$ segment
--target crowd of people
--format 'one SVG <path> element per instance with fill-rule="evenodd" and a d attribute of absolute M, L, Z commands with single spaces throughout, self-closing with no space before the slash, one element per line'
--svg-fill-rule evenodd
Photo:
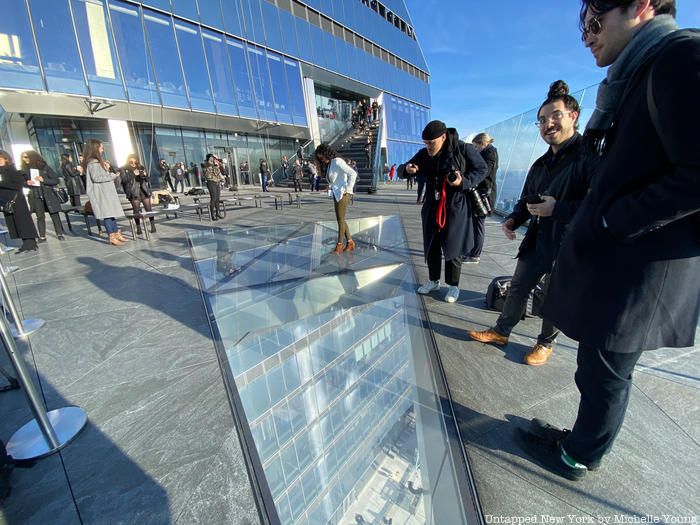
<path fill-rule="evenodd" d="M 582 0 L 580 23 L 584 44 L 591 49 L 598 67 L 609 67 L 606 79 L 600 84 L 595 110 L 583 133 L 579 133 L 580 106 L 563 81 L 554 82 L 537 112 L 536 126 L 548 150 L 530 166 L 521 195 L 500 225 L 505 238 L 515 241 L 519 227 L 528 225 L 517 254 L 517 263 L 505 304 L 495 324 L 487 329 L 467 331 L 472 340 L 505 346 L 513 329 L 523 317 L 531 290 L 539 284 L 544 294 L 541 331 L 532 349 L 523 357 L 526 365 L 541 366 L 550 360 L 559 331 L 578 342 L 576 383 L 581 395 L 575 422 L 570 430 L 558 428 L 536 417 L 518 431 L 524 448 L 536 462 L 556 474 L 575 481 L 600 468 L 622 425 L 629 400 L 633 369 L 643 352 L 659 348 L 692 346 L 700 311 L 700 170 L 691 127 L 699 107 L 694 98 L 700 85 L 700 40 L 694 32 L 677 30 L 674 0 Z M 424 255 L 428 266 L 428 281 L 416 290 L 420 295 L 439 291 L 443 257 L 447 289 L 443 299 L 452 304 L 459 299 L 460 268 L 464 262 L 478 264 L 484 240 L 484 220 L 494 203 L 498 154 L 489 135 L 478 134 L 471 145 L 459 141 L 456 130 L 434 120 L 423 130 L 424 147 L 402 167 L 406 177 L 425 177 L 425 197 L 421 193 Z"/>

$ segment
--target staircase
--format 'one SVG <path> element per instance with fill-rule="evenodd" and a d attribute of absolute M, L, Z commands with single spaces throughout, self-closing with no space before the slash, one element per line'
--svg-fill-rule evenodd
<path fill-rule="evenodd" d="M 338 152 L 338 155 L 347 161 L 355 161 L 357 164 L 357 169 L 358 177 L 355 188 L 355 193 L 372 193 L 377 190 L 372 185 L 373 174 L 371 166 L 368 166 L 365 151 L 368 133 L 372 141 L 371 147 L 372 157 L 375 153 L 378 128 L 374 127 L 366 131 L 351 129 L 333 144 L 334 149 Z"/>

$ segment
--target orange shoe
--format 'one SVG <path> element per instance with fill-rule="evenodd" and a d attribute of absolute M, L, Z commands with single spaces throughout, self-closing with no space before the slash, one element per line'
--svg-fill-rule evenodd
<path fill-rule="evenodd" d="M 477 341 L 485 343 L 493 343 L 499 345 L 507 345 L 509 338 L 501 335 L 494 331 L 494 330 L 490 328 L 482 331 L 469 331 L 468 334 L 471 338 Z"/>
<path fill-rule="evenodd" d="M 354 251 L 356 247 L 355 241 L 351 239 L 347 241 L 347 244 L 345 248 L 344 247 L 344 251 Z"/>
<path fill-rule="evenodd" d="M 337 243 L 334 249 L 331 253 L 337 255 L 339 255 L 343 253 L 344 247 L 343 243 Z"/>
<path fill-rule="evenodd" d="M 545 364 L 548 360 L 553 352 L 553 347 L 547 347 L 537 342 L 528 354 L 525 355 L 523 362 L 528 365 L 533 366 L 539 366 Z"/>

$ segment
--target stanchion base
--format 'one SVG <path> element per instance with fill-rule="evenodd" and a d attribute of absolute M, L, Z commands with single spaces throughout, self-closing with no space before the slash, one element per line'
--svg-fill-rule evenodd
<path fill-rule="evenodd" d="M 8 454 L 16 460 L 24 460 L 37 459 L 54 453 L 66 446 L 74 439 L 87 422 L 87 414 L 80 407 L 70 406 L 48 411 L 47 416 L 58 440 L 58 447 L 53 449 L 46 441 L 35 419 L 31 420 L 13 434 L 6 446 Z"/>
<path fill-rule="evenodd" d="M 7 276 L 8 275 L 15 272 L 15 271 L 19 270 L 20 267 L 18 266 L 9 266 L 4 269 L 3 275 Z"/>
<path fill-rule="evenodd" d="M 2 246 L 0 249 L 0 253 L 4 254 L 12 252 L 16 250 L 17 248 L 13 246 Z"/>
<path fill-rule="evenodd" d="M 14 339 L 20 339 L 24 337 L 28 336 L 35 332 L 44 326 L 45 321 L 41 319 L 24 319 L 22 322 L 23 334 L 20 334 L 14 324 L 10 324 L 10 330 L 11 334 Z"/>

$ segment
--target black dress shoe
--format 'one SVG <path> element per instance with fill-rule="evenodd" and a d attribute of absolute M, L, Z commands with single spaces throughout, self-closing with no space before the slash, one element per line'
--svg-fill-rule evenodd
<path fill-rule="evenodd" d="M 19 248 L 18 253 L 20 253 L 39 250 L 38 249 L 37 243 L 35 239 L 24 239 L 23 242 L 22 246 Z"/>
<path fill-rule="evenodd" d="M 544 440 L 540 436 L 520 428 L 517 431 L 520 443 L 524 449 L 535 462 L 545 469 L 549 471 L 572 481 L 581 481 L 586 475 L 589 469 L 584 465 L 577 462 L 565 453 L 561 446 L 560 442 L 555 440 Z"/>
<path fill-rule="evenodd" d="M 65 240 L 65 236 L 62 234 L 57 236 L 58 240 L 62 241 Z"/>

